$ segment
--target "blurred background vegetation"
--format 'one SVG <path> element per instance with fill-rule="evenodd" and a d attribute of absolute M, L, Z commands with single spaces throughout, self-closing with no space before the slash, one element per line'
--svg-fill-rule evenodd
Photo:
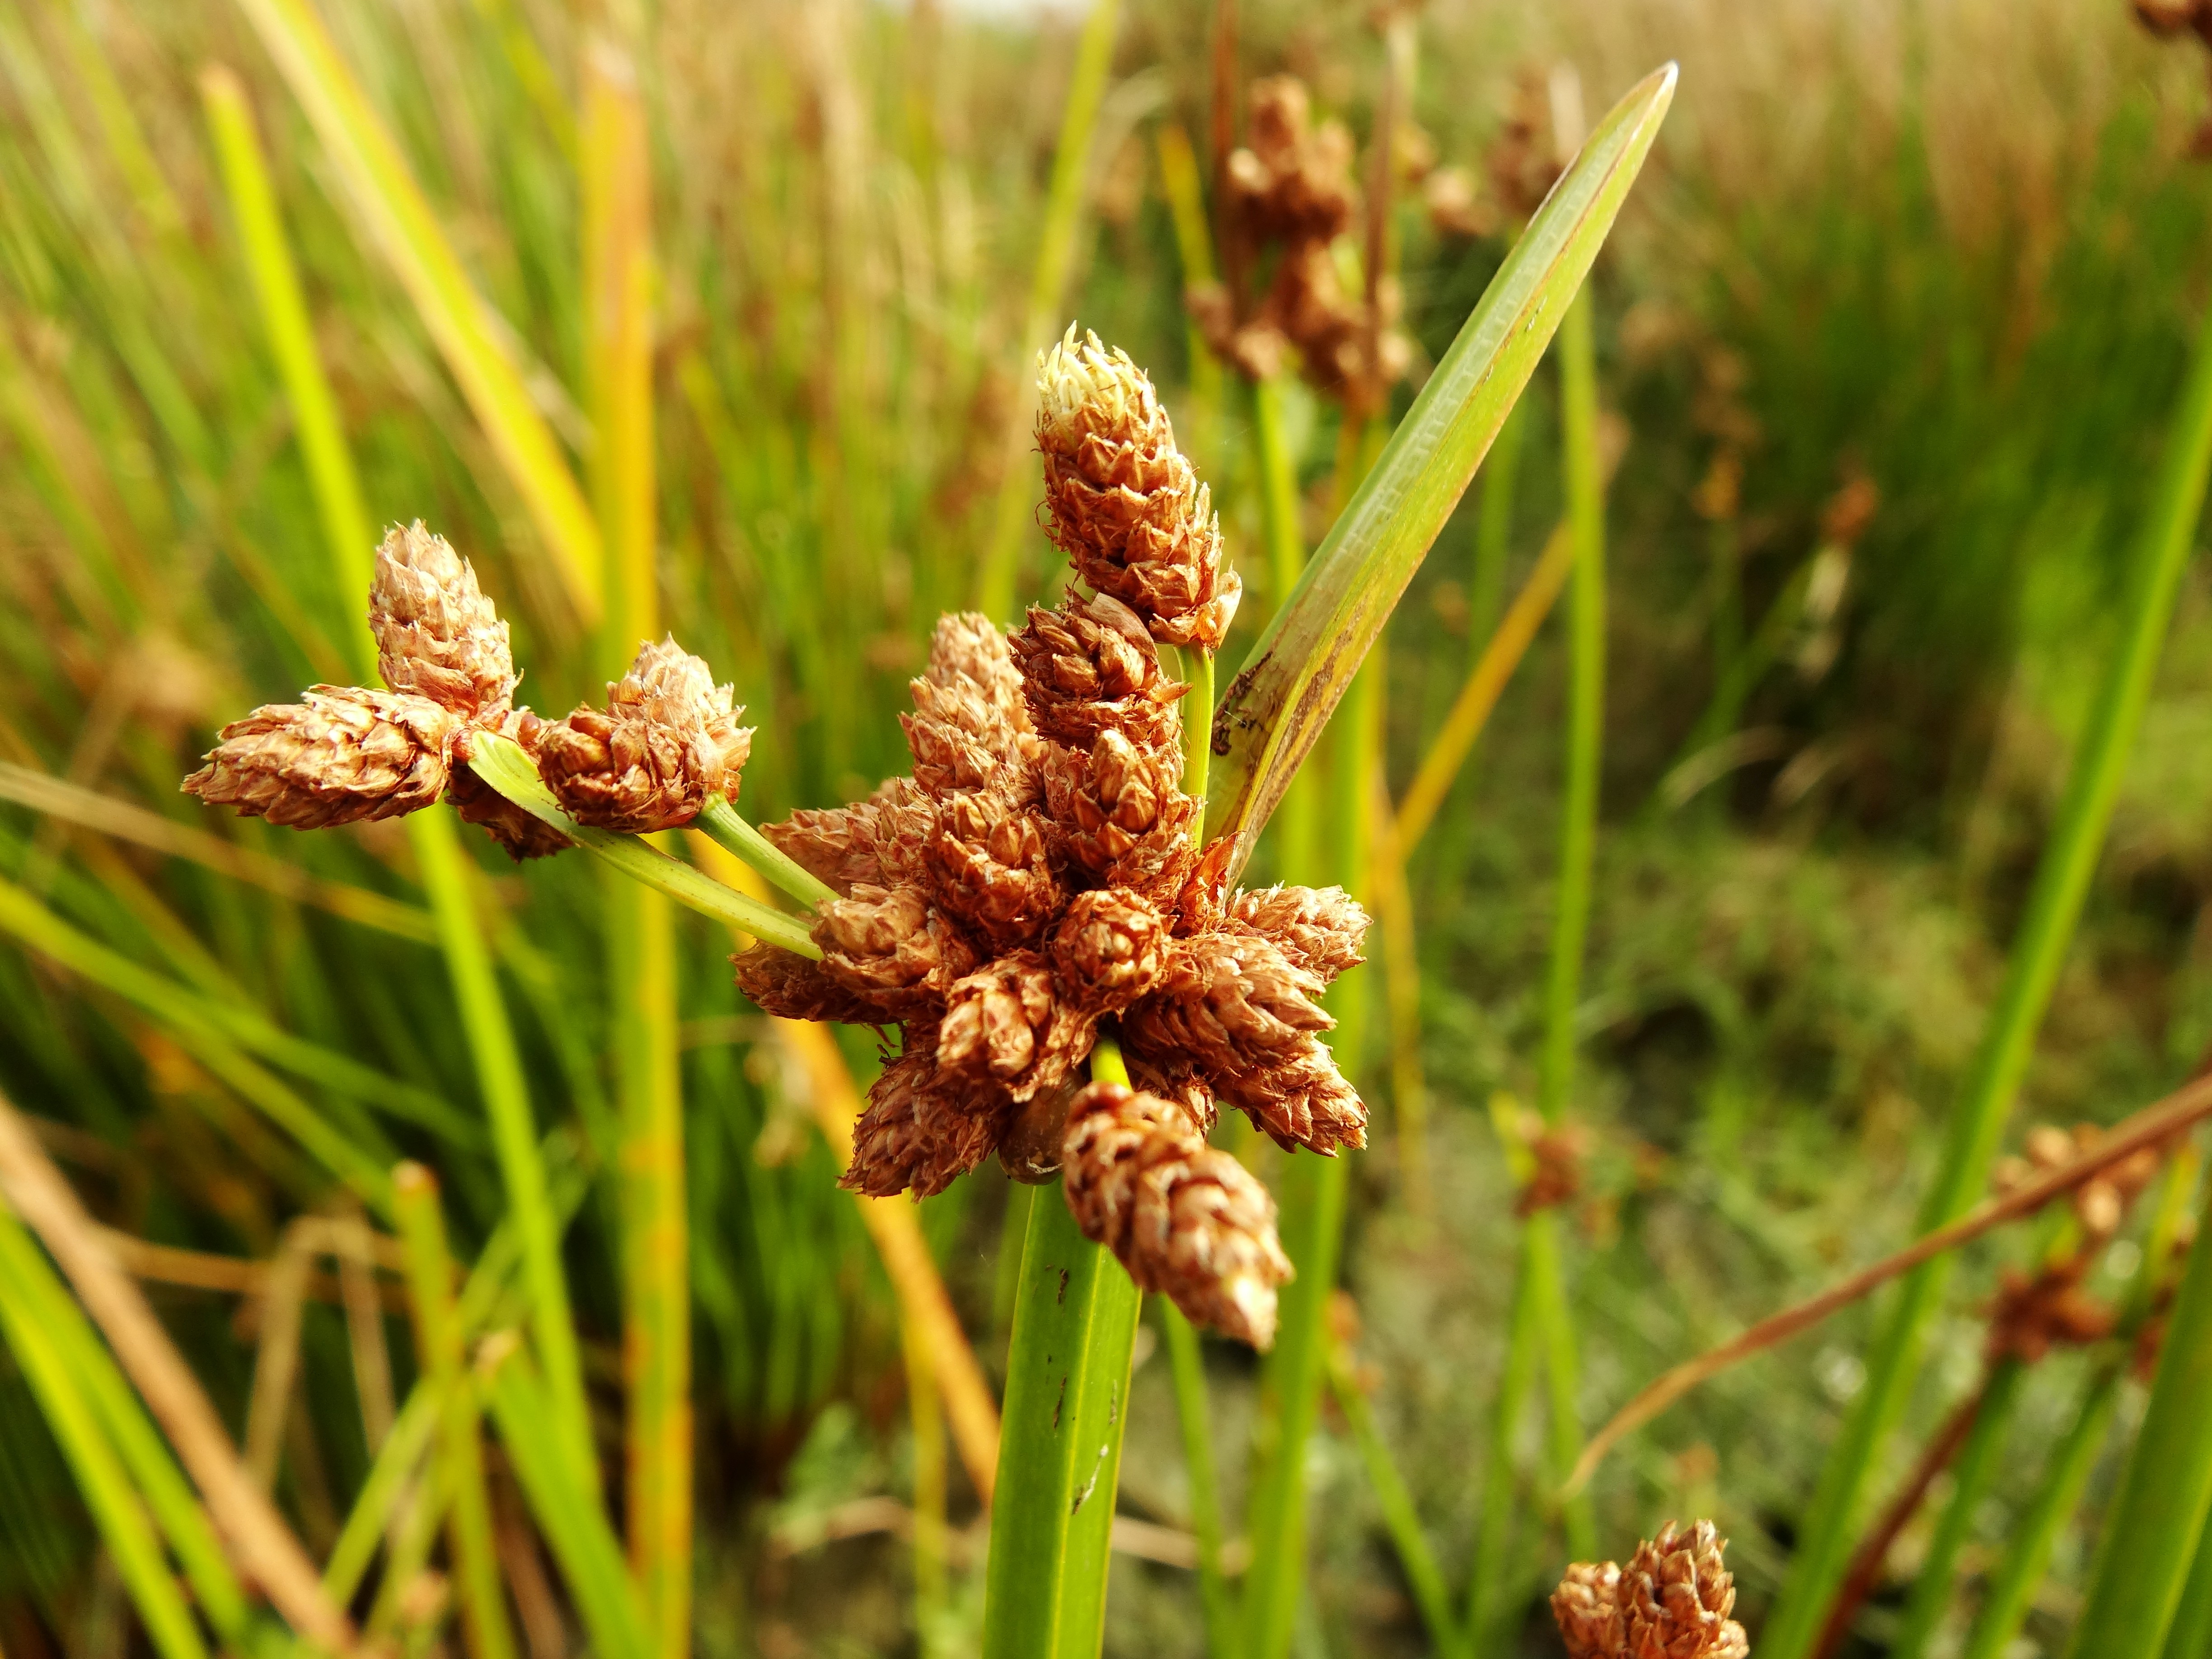
<path fill-rule="evenodd" d="M 1407 325 L 1421 364 L 1448 344 L 1504 254 L 1510 217 L 1492 167 L 1568 63 L 1599 109 L 1654 64 L 1682 64 L 1681 91 L 1594 283 L 1611 497 L 1609 705 L 1590 965 L 1574 1114 L 1593 1133 L 1588 1184 L 1569 1212 L 1584 1414 L 1594 1421 L 1664 1366 L 1908 1237 L 2092 696 L 2118 640 L 2124 552 L 2142 508 L 2212 258 L 2212 172 L 2189 156 L 2206 100 L 2200 53 L 2142 33 L 2118 0 L 1435 0 L 1418 15 L 1418 69 L 1397 219 Z M 378 526 L 421 517 L 467 554 L 514 624 L 524 696 L 556 712 L 606 675 L 520 495 L 244 13 L 216 0 L 18 0 L 0 9 L 0 1080 L 105 1225 L 167 1249 L 129 1257 L 232 1431 L 259 1445 L 282 1509 L 326 1553 L 370 1467 L 358 1331 L 319 1280 L 298 1319 L 289 1395 L 258 1396 L 273 1295 L 266 1264 L 295 1217 L 332 1212 L 333 1188 L 273 1126 L 250 1061 L 198 1039 L 195 1009 L 246 1009 L 313 1046 L 276 1065 L 317 1112 L 443 1182 L 457 1254 L 472 1260 L 506 1211 L 475 1069 L 396 825 L 301 837 L 201 810 L 176 790 L 213 732 L 248 707 L 353 677 L 362 597 L 330 555 L 201 106 L 200 75 L 225 64 L 245 82 L 326 366 Z M 595 31 L 633 57 L 649 119 L 660 613 L 759 726 L 744 808 L 756 822 L 858 795 L 905 766 L 896 712 L 935 616 L 970 603 L 1026 414 L 1033 267 L 1081 19 L 917 1 L 325 0 L 342 56 L 402 146 L 545 422 L 588 465 L 575 64 Z M 961 1652 L 973 1647 L 981 1564 L 975 1496 L 956 1474 L 947 1577 L 917 1595 L 913 1512 L 945 1454 L 908 1409 L 897 1304 L 805 1097 L 724 966 L 727 935 L 689 915 L 675 923 L 698 1480 L 696 1646 L 702 1655 Z M 1373 1020 L 1355 1060 L 1386 1130 L 1356 1164 L 1344 1277 L 1360 1319 L 1358 1381 L 1455 1582 L 1470 1559 L 1504 1342 L 1515 1223 L 1488 1103 L 1534 1091 L 1557 836 L 1565 637 L 1540 636 L 1409 872 L 1419 965 L 1417 1073 Z M 2212 584 L 2192 570 L 2081 933 L 2027 1079 L 2020 1122 L 2105 1122 L 2166 1091 L 2212 1038 Z M 619 1222 L 611 1175 L 623 987 L 609 977 L 599 884 L 580 858 L 516 869 L 470 845 L 529 1094 L 565 1165 L 591 1176 L 564 1252 L 595 1407 L 618 1409 Z M 1863 1373 L 1862 1310 L 1707 1389 L 1631 1444 L 1598 1486 L 1600 1530 L 1616 1553 L 1668 1514 L 1713 1514 L 1755 1634 L 1823 1453 Z M 1128 0 L 1085 164 L 1074 262 L 1055 315 L 1127 348 L 1181 413 L 1192 383 L 1162 133 L 1207 131 L 1207 9 Z M 1486 469 L 1389 629 L 1387 767 L 1399 793 L 1560 510 L 1556 391 L 1540 374 L 1516 461 Z M 0 1652 L 110 1656 L 142 1650 L 116 1571 L 27 1384 L 0 1358 Z M 1425 1635 L 1349 1425 L 1327 1418 L 1309 1466 L 1316 1496 L 1302 1655 L 1426 1650 Z M 1364 141 L 1382 48 L 1364 7 L 1335 0 L 1245 0 L 1243 70 L 1293 74 Z M 994 1168 L 921 1206 L 924 1229 L 988 1373 L 1001 1363 L 1008 1184 Z M 2056 1356 L 2033 1374 L 1960 1566 L 1971 1605 L 2071 1418 L 2088 1361 Z M 1120 1506 L 1179 1534 L 1192 1522 L 1164 1357 L 1141 1340 Z M 1983 1246 L 1954 1283 L 1886 1491 L 1977 1366 L 1991 1288 L 2021 1246 Z M 1247 413 L 1182 433 L 1211 481 L 1249 589 L 1233 653 L 1279 597 L 1263 548 Z M 1126 1553 L 1116 1560 L 1107 1649 L 1198 1654 L 1198 1589 L 1186 1566 Z M 2055 1652 L 2076 1607 L 2108 1469 L 2061 1537 L 2025 1628 Z M 1207 1345 L 1225 1500 L 1242 1504 L 1251 1356 Z M 1330 511 L 1335 408 L 1291 388 L 1289 426 L 1316 542 Z M 1512 1598 L 1549 1652 L 1537 1595 L 1565 1559 L 1532 1501 L 1512 1550 Z M 1426 1206 L 1407 1202 L 1409 1144 L 1388 1132 L 1408 1077 L 1425 1079 Z M 1907 1528 L 1856 1650 L 1881 1651 L 1926 1523 Z M 1026 532 L 1021 592 L 1058 582 L 1041 533 Z"/>

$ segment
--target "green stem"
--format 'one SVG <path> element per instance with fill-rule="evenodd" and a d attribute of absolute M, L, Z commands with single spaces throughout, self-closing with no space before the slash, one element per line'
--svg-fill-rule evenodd
<path fill-rule="evenodd" d="M 1235 1644 L 1235 1608 L 1222 1568 L 1224 1539 L 1218 1478 L 1200 1343 L 1196 1332 L 1171 1301 L 1163 1298 L 1158 1304 L 1170 1362 L 1191 1494 L 1191 1519 L 1199 1549 L 1198 1573 L 1209 1659 L 1233 1659 Z"/>
<path fill-rule="evenodd" d="M 463 1369 L 465 1337 L 453 1298 L 453 1265 L 448 1252 L 435 1179 L 420 1164 L 403 1164 L 394 1173 L 395 1218 L 404 1249 L 419 1365 L 443 1395 L 436 1456 L 450 1499 L 449 1541 L 469 1647 L 477 1659 L 514 1659 L 515 1650 L 491 1537 L 491 1524 L 479 1433 L 479 1408 L 476 1389 Z"/>
<path fill-rule="evenodd" d="M 1932 1533 L 1928 1550 L 1914 1582 L 1891 1653 L 1891 1659 L 1919 1659 L 1944 1615 L 1956 1576 L 1959 1556 L 1971 1532 L 1973 1519 L 1999 1468 L 1999 1456 L 2014 1414 L 2023 1370 L 2018 1360 L 2004 1359 L 1991 1367 L 1975 1419 L 1953 1469 L 1954 1491 Z"/>
<path fill-rule="evenodd" d="M 2070 1652 L 2098 1659 L 2158 1659 L 2182 1596 L 2212 1501 L 2212 1188 L 2208 1188 L 2205 1206 L 2172 1311 L 2142 1427 L 2107 1518 L 2086 1601 Z"/>
<path fill-rule="evenodd" d="M 1449 1594 L 1409 1490 L 1376 1426 L 1368 1401 L 1340 1352 L 1331 1358 L 1330 1376 L 1333 1389 L 1352 1433 L 1409 1586 L 1437 1655 L 1455 1652 L 1461 1638 L 1451 1615 Z"/>
<path fill-rule="evenodd" d="M 1032 282 L 1022 350 L 1036 350 L 1055 334 L 1075 257 L 1094 133 L 1111 67 L 1121 0 L 1091 0 L 1066 93 Z M 979 608 L 995 622 L 1012 616 L 1024 532 L 1031 523 L 1035 476 L 1026 464 L 1011 465 L 1001 486 L 979 584 Z M 1024 423 L 1009 447 L 1010 457 L 1026 455 L 1029 433 Z"/>
<path fill-rule="evenodd" d="M 1918 1219 L 1923 1232 L 1957 1218 L 1983 1190 L 2090 884 L 2160 658 L 2212 471 L 2212 317 L 2202 329 L 2140 540 L 2132 553 L 2124 635 L 2082 738 L 2051 836 L 2039 865 L 1997 1005 L 1954 1115 L 1936 1180 L 1924 1200 Z M 1915 1271 L 1903 1282 L 1869 1358 L 1865 1384 L 1823 1470 L 1783 1594 L 1762 1637 L 1761 1659 L 1803 1659 L 1848 1559 L 1864 1486 L 1917 1376 L 1922 1335 L 1952 1271 L 1948 1255 Z"/>
<path fill-rule="evenodd" d="M 744 861 L 778 890 L 811 908 L 838 898 L 836 891 L 773 845 L 756 827 L 742 817 L 726 797 L 711 799 L 697 817 L 695 825 L 720 846 Z"/>
<path fill-rule="evenodd" d="M 1514 1463 L 1517 1429 L 1534 1391 L 1540 1358 L 1540 1333 L 1537 1308 L 1524 1251 L 1515 1279 L 1506 1352 L 1491 1420 L 1476 1553 L 1470 1589 L 1463 1653 L 1470 1659 L 1494 1649 L 1493 1637 L 1508 1611 L 1501 1606 L 1511 1569 L 1516 1491 Z"/>
<path fill-rule="evenodd" d="M 637 837 L 589 828 L 576 823 L 560 810 L 521 746 L 495 733 L 471 733 L 469 763 L 472 771 L 506 799 L 574 840 L 622 874 L 725 925 L 736 927 L 763 941 L 816 961 L 822 954 L 801 921 L 776 910 L 659 851 Z"/>
<path fill-rule="evenodd" d="M 1139 1293 L 1105 1249 L 1084 1238 L 1063 1198 L 1040 1189 L 1030 1205 L 1010 1347 L 987 1578 L 982 1650 L 985 1659 L 1095 1659 L 1101 1648 L 1110 1533 Z M 1127 1083 L 1127 1073 L 1113 1040 L 1102 1038 L 1091 1056 L 1094 1079 Z"/>
<path fill-rule="evenodd" d="M 2200 1532 L 2190 1574 L 2170 1627 L 2162 1659 L 2203 1659 L 2212 1651 L 2212 1522 Z"/>
<path fill-rule="evenodd" d="M 1987 1588 L 1979 1612 L 1964 1649 L 1964 1659 L 1998 1659 L 2011 1648 L 2045 1574 L 2059 1534 L 2075 1512 L 2110 1426 L 2118 1399 L 2120 1365 L 2108 1362 L 2100 1367 L 2081 1403 L 2074 1424 L 2052 1455 L 2032 1500 L 2015 1522 L 2004 1562 Z M 2100 1643 L 2094 1650 L 2100 1655 L 2109 1650 Z"/>
<path fill-rule="evenodd" d="M 1469 578 L 1468 662 L 1470 669 L 1480 659 L 1502 613 L 1522 453 L 1529 421 L 1517 404 L 1500 428 L 1480 473 L 1483 487 L 1479 505 Z"/>

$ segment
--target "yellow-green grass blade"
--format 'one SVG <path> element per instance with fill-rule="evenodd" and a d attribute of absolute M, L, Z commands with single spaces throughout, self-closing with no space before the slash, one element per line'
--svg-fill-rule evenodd
<path fill-rule="evenodd" d="M 25 1293 L 21 1268 L 30 1243 L 4 1205 L 0 1203 L 0 1328 L 68 1462 L 114 1564 L 161 1659 L 207 1659 L 208 1648 L 180 1588 L 172 1573 L 139 1493 L 52 1334 L 33 1316 L 33 1296 Z"/>
<path fill-rule="evenodd" d="M 399 1164 L 392 1177 L 397 1227 L 404 1249 L 418 1365 L 442 1395 L 434 1458 L 450 1498 L 449 1545 L 469 1647 L 475 1659 L 514 1659 L 515 1650 L 492 1540 L 490 1514 L 479 1432 L 480 1408 L 472 1377 L 465 1368 L 465 1334 L 453 1299 L 453 1264 L 447 1249 L 436 1180 L 423 1165 Z"/>
<path fill-rule="evenodd" d="M 1648 153 L 1673 95 L 1676 73 L 1670 64 L 1639 82 L 1600 125 L 1528 228 L 1303 575 L 1230 684 L 1217 718 L 1206 838 L 1234 837 L 1240 866 L 1515 403 L 1582 283 Z"/>
<path fill-rule="evenodd" d="M 422 1467 L 443 1416 L 443 1395 L 434 1384 L 419 1382 L 396 1418 L 355 1498 L 353 1505 L 325 1565 L 321 1579 L 325 1591 L 339 1606 L 350 1603 L 375 1555 L 394 1510 L 409 1482 Z"/>
<path fill-rule="evenodd" d="M 601 609 L 603 556 L 599 533 L 576 478 L 504 343 L 507 333 L 470 279 L 392 136 L 343 58 L 309 0 L 240 0 L 240 3 L 314 128 L 369 233 L 406 291 L 553 559 L 579 617 L 594 622 Z"/>
<path fill-rule="evenodd" d="M 456 998 L 532 1284 L 532 1330 L 568 1454 L 587 1470 L 593 1462 L 558 1229 L 551 1224 L 526 1075 L 471 890 L 466 860 L 449 814 L 427 811 L 410 817 L 409 831 Z M 271 349 L 286 388 L 334 569 L 343 592 L 364 603 L 373 575 L 373 535 L 352 454 L 316 343 L 260 144 L 238 82 L 226 70 L 212 67 L 202 76 L 202 88 L 224 177 Z M 357 620 L 342 634 L 364 684 L 376 674 L 375 642 Z"/>

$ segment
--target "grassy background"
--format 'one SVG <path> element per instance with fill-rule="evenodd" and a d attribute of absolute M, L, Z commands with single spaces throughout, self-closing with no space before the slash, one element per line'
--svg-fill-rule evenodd
<path fill-rule="evenodd" d="M 2182 159 L 2202 111 L 2200 66 L 2139 36 L 2117 0 L 1435 4 L 1422 22 L 1415 115 L 1445 161 L 1479 170 L 1530 67 L 1577 65 L 1595 107 L 1666 58 L 1683 63 L 1682 92 L 1595 285 L 1604 400 L 1626 440 L 1612 500 L 1611 708 L 1577 1116 L 1598 1132 L 1591 1192 L 1572 1213 L 1585 1413 L 1593 1419 L 1665 1364 L 1900 1241 L 2017 917 L 2065 760 L 2112 639 L 2121 555 L 2204 297 L 2212 174 Z M 647 19 L 554 0 L 329 3 L 323 11 L 473 276 L 511 327 L 538 408 L 580 460 L 586 456 L 573 65 L 592 26 L 637 52 L 651 116 L 659 328 L 654 349 L 662 616 L 737 685 L 759 728 L 744 805 L 755 820 L 845 799 L 904 765 L 896 726 L 935 615 L 970 599 L 1028 355 L 1018 336 L 1075 28 L 918 7 L 665 1 Z M 215 726 L 343 670 L 357 595 L 337 592 L 199 112 L 196 76 L 221 61 L 246 79 L 379 522 L 422 516 L 475 560 L 514 624 L 525 698 L 549 713 L 595 690 L 599 655 L 405 295 L 362 234 L 312 133 L 239 14 L 218 4 L 33 0 L 0 13 L 0 759 L 131 802 L 318 874 L 416 902 L 405 837 L 379 830 L 302 837 L 204 812 L 174 793 Z M 703 1654 L 915 1651 L 909 1550 L 888 1535 L 817 1541 L 855 1498 L 912 1495 L 914 1450 L 894 1303 L 835 1168 L 697 917 L 678 921 L 700 1486 L 698 1647 Z M 1455 1581 L 1472 1552 L 1481 1444 L 1504 1338 L 1511 1191 L 1484 1109 L 1493 1089 L 1533 1092 L 1550 913 L 1565 673 L 1556 628 L 1541 636 L 1413 869 L 1433 1218 L 1409 1213 L 1389 1136 L 1358 1161 L 1346 1278 L 1364 1316 L 1375 1408 Z M 328 1183 L 243 1103 L 234 1078 L 140 1008 L 13 944 L 0 949 L 0 1076 L 105 1221 L 133 1235 L 228 1257 L 266 1257 L 289 1218 L 331 1202 Z M 0 875 L 133 961 L 448 1100 L 474 1121 L 473 1073 L 434 953 L 181 860 L 0 805 Z M 2212 1036 L 2212 592 L 2193 574 L 2082 935 L 2028 1081 L 2026 1119 L 2106 1121 L 2163 1091 Z M 1755 1614 L 1778 1579 L 1864 1334 L 1856 1314 L 1711 1387 L 1635 1443 L 1600 1485 L 1608 1546 L 1675 1512 L 1712 1513 Z M 1069 310 L 1127 347 L 1176 408 L 1190 374 L 1172 228 L 1152 136 L 1164 118 L 1205 131 L 1204 9 L 1134 3 L 1114 58 Z M 479 860 L 540 1123 L 611 1163 L 615 989 L 605 981 L 599 884 L 580 863 Z M 0 1359 L 0 1650 L 107 1656 L 134 1650 L 88 1518 L 19 1377 Z M 1855 477 L 1881 501 L 1827 618 L 1791 616 L 1785 653 L 1729 721 L 1749 762 L 1671 807 L 1660 787 L 1714 695 L 1716 636 L 1757 623 L 1820 540 L 1824 504 Z M 1306 1651 L 1420 1651 L 1421 1632 L 1343 1425 L 1314 1449 L 1315 1569 Z M 1390 630 L 1388 755 L 1402 788 L 1480 641 L 1474 501 L 1449 526 Z M 308 1306 L 277 1493 L 313 1548 L 326 1548 L 368 1465 L 343 1322 Z M 1287 69 L 1364 132 L 1381 53 L 1360 8 L 1247 4 L 1253 72 Z M 927 1228 L 988 1368 L 1003 1349 L 1005 1181 L 988 1170 L 922 1207 Z M 1402 211 L 1408 325 L 1440 354 L 1503 252 Z M 244 1430 L 259 1327 L 253 1299 L 171 1288 L 157 1304 L 234 1427 Z M 611 1413 L 620 1286 L 611 1181 L 597 1180 L 566 1255 L 595 1400 Z M 1187 1523 L 1188 1495 L 1164 1358 L 1139 1364 L 1121 1507 Z M 1124 1558 L 1116 1565 L 1109 1649 L 1196 1653 L 1189 1575 Z M 374 1132 L 439 1170 L 457 1249 L 472 1256 L 503 1206 L 483 1147 L 385 1117 Z M 1186 430 L 1223 506 L 1250 595 L 1241 640 L 1277 597 L 1268 592 L 1248 443 L 1233 410 L 1218 431 Z M 2079 1389 L 2080 1363 L 2041 1366 L 1968 1570 L 1986 1566 Z M 1972 1255 L 1938 1333 L 1915 1422 L 1930 1427 L 1972 1370 L 2002 1243 Z M 1511 572 L 1531 562 L 1560 501 L 1553 383 L 1540 376 L 1512 516 Z M 1232 1516 L 1243 1470 L 1249 1356 L 1209 1344 Z M 1717 580 L 1714 530 L 1694 500 L 1718 453 L 1740 454 L 1732 583 Z M 2101 1473 L 2027 1632 L 2057 1641 L 2077 1594 Z M 1335 414 L 1291 398 L 1315 538 L 1322 527 Z M 956 1553 L 934 1645 L 972 1642 L 975 1583 Z M 1557 1570 L 1558 1540 L 1533 1516 L 1517 1540 L 1519 1589 Z M 1391 1110 L 1381 1050 L 1360 1059 L 1380 1115 Z M 359 1106 L 308 1078 L 299 1085 L 336 1121 Z M 1031 535 L 1022 592 L 1057 580 Z"/>

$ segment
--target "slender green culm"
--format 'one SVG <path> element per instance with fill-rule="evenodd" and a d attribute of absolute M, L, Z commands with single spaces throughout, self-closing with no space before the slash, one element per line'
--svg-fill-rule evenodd
<path fill-rule="evenodd" d="M 1102 1639 L 1109 1536 L 1139 1293 L 1108 1251 L 1084 1237 L 1061 1194 L 1040 1188 L 1030 1204 L 1009 1354 L 987 1577 L 982 1650 L 986 1659 L 1097 1659 Z M 1091 1055 L 1093 1079 L 1127 1085 L 1128 1076 L 1116 1045 L 1102 1037 Z"/>
<path fill-rule="evenodd" d="M 453 1299 L 453 1273 L 434 1177 L 420 1164 L 402 1164 L 393 1174 L 397 1225 L 404 1250 L 419 1366 L 443 1395 L 434 1456 L 449 1502 L 449 1540 L 464 1625 L 473 1659 L 514 1659 L 515 1648 L 494 1547 L 479 1429 L 479 1407 L 473 1382 L 465 1370 L 464 1335 Z"/>
<path fill-rule="evenodd" d="M 2119 787 L 2140 726 L 2212 473 L 2212 317 L 2202 328 L 2138 541 L 2132 553 L 2122 637 L 2083 734 L 2008 964 L 2006 977 L 1966 1087 L 1955 1108 L 1937 1177 L 1923 1200 L 1917 1222 L 1923 1232 L 1957 1218 L 1983 1190 L 2096 868 Z M 1805 1659 L 1848 1559 L 1866 1482 L 1917 1376 L 1922 1335 L 1952 1269 L 1946 1255 L 1909 1274 L 1890 1305 L 1867 1362 L 1867 1380 L 1825 1464 L 1782 1595 L 1760 1641 L 1761 1659 Z"/>
<path fill-rule="evenodd" d="M 2118 1398 L 2120 1367 L 2109 1362 L 2100 1366 L 2080 1402 L 2073 1425 L 2051 1455 L 2033 1497 L 2012 1525 L 2002 1564 L 1990 1579 L 1963 1652 L 1964 1659 L 2002 1659 L 2017 1638 L 2037 1591 L 2042 1585 L 2059 1537 L 2077 1509 L 2099 1453 L 2106 1438 Z M 2100 1644 L 2090 1650 L 2099 1654 L 2108 1651 Z"/>
<path fill-rule="evenodd" d="M 2174 1301 L 2141 1429 L 2106 1521 L 2087 1597 L 2069 1652 L 2078 1659 L 2158 1659 L 2183 1596 L 2212 1504 L 2212 1188 L 2208 1188 L 2197 1234 Z"/>
<path fill-rule="evenodd" d="M 1436 1653 L 1448 1656 L 1458 1649 L 1461 1636 L 1451 1613 L 1449 1595 L 1410 1492 L 1373 1419 L 1372 1409 L 1341 1351 L 1332 1358 L 1329 1381 L 1361 1456 L 1372 1490 Z"/>
<path fill-rule="evenodd" d="M 1043 347 L 1057 331 L 1076 255 L 1094 139 L 1111 69 L 1122 0 L 1091 0 L 1062 106 L 1062 114 L 1020 349 L 1026 352 Z M 1030 479 L 1024 467 L 1010 466 L 1000 487 L 991 534 L 979 574 L 978 608 L 993 621 L 1003 623 L 1013 614 L 1024 537 L 1033 508 Z"/>
<path fill-rule="evenodd" d="M 1198 1577 L 1206 1626 L 1207 1659 L 1234 1659 L 1236 1635 L 1235 1607 L 1222 1566 L 1224 1538 L 1218 1474 L 1201 1348 L 1197 1333 L 1170 1300 L 1163 1297 L 1158 1304 L 1171 1369 L 1191 1497 L 1191 1524 L 1199 1548 Z"/>
<path fill-rule="evenodd" d="M 718 844 L 743 860 L 776 889 L 805 905 L 814 907 L 838 897 L 836 891 L 776 848 L 726 799 L 718 797 L 709 801 L 699 814 L 696 825 Z"/>
<path fill-rule="evenodd" d="M 1480 1513 L 1462 1652 L 1468 1659 L 1501 1650 L 1508 1611 L 1504 1603 L 1514 1563 L 1516 1492 L 1515 1436 L 1534 1389 L 1540 1355 L 1537 1308 L 1530 1276 L 1524 1270 L 1516 1275 L 1504 1360 L 1488 1425 Z"/>
<path fill-rule="evenodd" d="M 2201 1529 L 2191 1567 L 2167 1635 L 2162 1659 L 2201 1659 L 2212 1651 L 2212 1521 Z"/>
<path fill-rule="evenodd" d="M 1999 1457 L 2015 1414 L 2023 1369 L 2017 1360 L 2007 1358 L 1990 1368 L 1972 1428 L 1952 1468 L 1954 1490 L 1936 1524 L 1920 1569 L 1916 1575 L 1892 1650 L 1893 1659 L 1920 1659 L 1946 1613 L 1957 1572 L 1960 1554 L 1970 1534 L 1974 1518 L 2000 1467 Z"/>

